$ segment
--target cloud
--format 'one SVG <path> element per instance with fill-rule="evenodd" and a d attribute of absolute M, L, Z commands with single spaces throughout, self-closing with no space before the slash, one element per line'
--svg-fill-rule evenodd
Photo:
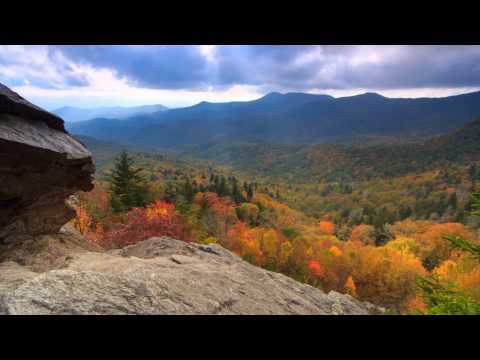
<path fill-rule="evenodd" d="M 222 47 L 219 56 L 222 67 L 221 71 L 225 83 L 235 82 L 270 86 L 279 88 L 303 90 L 312 88 L 327 89 L 353 89 L 358 88 L 381 89 L 395 89 L 423 87 L 480 87 L 480 46 L 383 46 L 253 46 L 241 52 L 242 56 L 236 59 L 239 52 Z"/>
<path fill-rule="evenodd" d="M 51 48 L 59 51 L 71 60 L 83 65 L 89 65 L 99 68 L 111 69 L 120 77 L 124 77 L 131 86 L 149 88 L 176 89 L 202 89 L 207 87 L 209 78 L 208 70 L 210 66 L 209 61 L 209 54 L 202 53 L 202 49 L 198 46 L 160 46 L 156 45 L 144 46 L 124 46 L 112 45 L 90 46 L 79 46 L 72 45 L 55 47 Z"/>
<path fill-rule="evenodd" d="M 201 95 L 209 99 L 223 99 L 226 94 L 233 95 L 232 100 L 241 100 L 271 91 L 289 92 L 296 91 L 336 94 L 348 94 L 370 91 L 407 96 L 411 94 L 431 95 L 457 93 L 463 89 L 480 89 L 480 46 L 391 46 L 355 45 L 351 46 L 297 45 L 206 45 L 104 46 L 69 46 L 0 46 L 0 82 L 18 89 L 28 89 L 29 93 L 45 94 L 32 89 L 51 89 L 61 94 L 78 93 L 105 99 L 108 93 L 119 101 L 126 101 L 124 94 L 143 94 L 147 100 L 170 98 L 175 104 L 188 102 L 186 96 L 193 100 Z"/>
<path fill-rule="evenodd" d="M 58 89 L 88 85 L 88 79 L 85 71 L 78 67 L 63 56 L 63 54 L 58 52 L 51 52 L 51 49 L 46 46 L 0 46 L 0 81 L 4 82 L 12 86 L 15 84 L 29 84 L 44 88 L 54 88 Z"/>

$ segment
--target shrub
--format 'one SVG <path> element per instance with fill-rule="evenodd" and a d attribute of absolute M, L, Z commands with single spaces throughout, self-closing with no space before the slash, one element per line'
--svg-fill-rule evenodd
<path fill-rule="evenodd" d="M 104 242 L 110 244 L 114 247 L 122 247 L 133 244 L 151 237 L 166 236 L 181 240 L 188 241 L 192 240 L 187 231 L 183 217 L 176 210 L 174 205 L 162 201 L 158 201 L 146 208 L 134 208 L 126 214 L 126 222 L 113 225 L 111 230 L 105 232 L 104 237 Z"/>

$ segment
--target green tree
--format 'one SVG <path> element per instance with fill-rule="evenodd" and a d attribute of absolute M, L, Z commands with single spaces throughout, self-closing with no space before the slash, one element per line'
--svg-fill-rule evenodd
<path fill-rule="evenodd" d="M 114 168 L 109 176 L 110 188 L 110 204 L 113 212 L 119 212 L 127 211 L 134 207 L 141 207 L 150 202 L 150 198 L 151 196 L 144 178 L 140 173 L 143 170 L 134 166 L 134 159 L 124 150 L 115 161 Z"/>
<path fill-rule="evenodd" d="M 193 202 L 194 197 L 196 192 L 194 188 L 194 184 L 191 183 L 189 178 L 187 178 L 186 182 L 185 182 L 183 191 L 186 201 L 190 203 Z"/>
<path fill-rule="evenodd" d="M 475 163 L 472 163 L 469 167 L 468 171 L 469 173 L 469 179 L 470 177 L 472 191 L 474 191 L 475 187 L 476 180 L 478 176 L 478 171 L 477 167 Z"/>
<path fill-rule="evenodd" d="M 252 200 L 254 191 L 252 183 L 251 185 L 250 183 L 246 190 L 247 196 L 247 200 L 250 201 Z"/>
<path fill-rule="evenodd" d="M 229 190 L 227 186 L 225 177 L 222 175 L 219 183 L 217 189 L 217 194 L 221 197 L 229 195 Z"/>
<path fill-rule="evenodd" d="M 429 278 L 417 277 L 417 285 L 421 291 L 421 294 L 427 305 L 428 309 L 422 314 L 433 315 L 437 315 L 442 314 L 446 315 L 471 314 L 480 315 L 480 304 L 474 301 L 471 297 L 459 290 L 452 284 L 442 285 L 436 277 Z M 445 240 L 449 241 L 452 247 L 459 249 L 472 255 L 478 260 L 480 260 L 480 245 L 456 236 L 446 236 Z M 473 194 L 472 200 L 473 215 L 480 215 L 480 194 Z"/>
<path fill-rule="evenodd" d="M 241 191 L 240 190 L 238 182 L 236 178 L 233 178 L 232 181 L 232 198 L 235 202 L 236 204 L 240 204 L 244 202 L 245 202 L 245 198 L 243 196 Z"/>
<path fill-rule="evenodd" d="M 419 277 L 417 280 L 417 286 L 421 289 L 423 298 L 428 308 L 424 313 L 420 312 L 421 314 L 430 315 L 480 315 L 480 304 L 476 303 L 471 297 L 455 288 L 452 284 L 444 285 L 439 282 L 437 278 L 427 278 Z"/>

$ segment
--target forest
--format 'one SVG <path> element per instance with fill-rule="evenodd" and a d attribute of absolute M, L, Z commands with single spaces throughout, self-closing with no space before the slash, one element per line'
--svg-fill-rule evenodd
<path fill-rule="evenodd" d="M 480 162 L 472 155 L 471 138 L 478 139 L 477 124 L 447 137 L 431 140 L 419 145 L 426 151 L 412 152 L 417 158 L 402 158 L 411 166 L 395 175 L 385 170 L 393 157 L 401 158 L 397 151 L 379 152 L 377 144 L 364 149 L 365 156 L 347 157 L 350 147 L 342 150 L 344 158 L 366 165 L 343 168 L 347 176 L 324 176 L 339 166 L 335 158 L 320 165 L 319 160 L 328 157 L 321 151 L 301 174 L 295 169 L 285 169 L 284 174 L 265 171 L 265 152 L 251 157 L 250 167 L 259 164 L 254 171 L 235 162 L 216 161 L 186 156 L 177 157 L 155 152 L 123 152 L 114 159 L 109 158 L 98 148 L 93 154 L 102 158 L 93 192 L 77 194 L 76 217 L 71 223 L 89 240 L 107 249 L 124 247 L 154 236 L 167 236 L 186 241 L 221 245 L 253 264 L 288 276 L 326 291 L 334 290 L 385 307 L 390 314 L 460 314 L 480 312 L 479 215 L 478 181 L 480 177 Z M 441 152 L 437 162 L 430 161 L 427 149 L 438 155 L 439 147 L 448 151 L 459 138 L 455 158 L 450 159 Z M 365 176 L 368 163 L 375 176 Z M 381 153 L 386 158 L 383 163 L 374 159 Z M 271 155 L 272 161 L 285 158 L 277 155 Z M 383 145 L 393 147 L 399 144 Z"/>

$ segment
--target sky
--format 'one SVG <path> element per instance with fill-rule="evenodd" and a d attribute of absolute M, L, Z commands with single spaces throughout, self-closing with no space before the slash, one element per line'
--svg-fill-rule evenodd
<path fill-rule="evenodd" d="M 368 45 L 163 45 L 63 45 L 59 46 L 35 45 L 0 45 L 0 81 L 30 101 L 49 110 L 65 106 L 88 108 L 104 106 L 132 106 L 160 104 L 170 107 L 188 106 L 203 101 L 217 102 L 254 100 L 272 91 L 328 94 L 337 97 L 354 95 L 366 92 L 376 92 L 388 97 L 441 97 L 480 90 L 480 46 Z"/>

